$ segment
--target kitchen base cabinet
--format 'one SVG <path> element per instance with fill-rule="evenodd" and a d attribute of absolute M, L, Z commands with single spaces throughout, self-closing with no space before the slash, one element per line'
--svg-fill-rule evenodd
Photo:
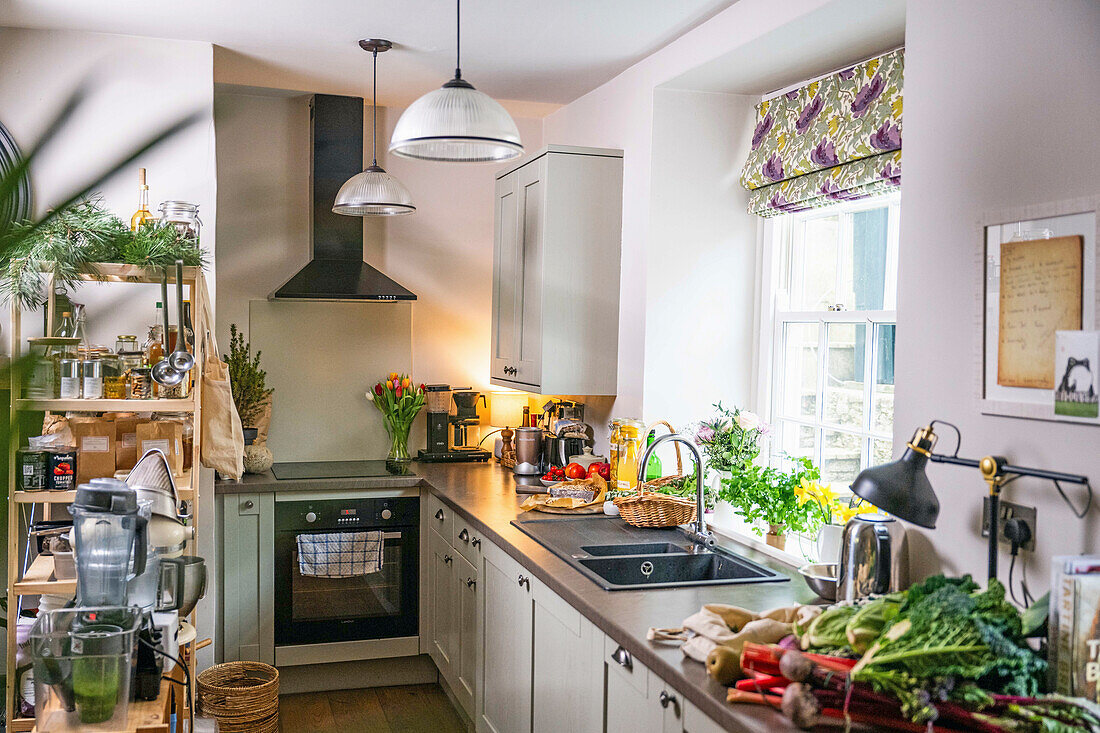
<path fill-rule="evenodd" d="M 456 623 L 454 609 L 456 598 L 453 578 L 454 550 L 434 530 L 429 533 L 429 548 L 428 579 L 430 600 L 427 611 L 429 616 L 427 625 L 429 640 L 428 651 L 429 655 L 446 677 L 453 664 L 456 641 Z"/>
<path fill-rule="evenodd" d="M 605 637 L 604 649 L 605 691 L 605 731 L 630 731 L 638 733 L 716 733 L 723 729 L 692 706 L 690 717 L 683 697 L 609 637 Z"/>
<path fill-rule="evenodd" d="M 257 661 L 274 665 L 274 495 L 270 493 L 224 494 L 220 499 L 220 516 L 218 540 L 221 571 L 217 576 L 219 585 L 218 596 L 221 600 L 220 629 L 220 661 Z"/>
<path fill-rule="evenodd" d="M 603 706 L 602 685 L 603 680 L 601 656 L 603 636 L 591 622 L 542 584 L 532 580 L 533 621 L 533 672 L 532 727 L 533 733 L 600 733 Z"/>
<path fill-rule="evenodd" d="M 459 705 L 467 715 L 473 717 L 478 644 L 478 570 L 433 528 L 429 533 L 427 573 L 429 592 L 427 608 L 428 620 L 426 627 L 428 639 L 428 652 L 446 681 Z"/>
<path fill-rule="evenodd" d="M 476 730 L 480 733 L 528 733 L 531 729 L 531 711 L 533 680 L 533 610 L 531 596 L 532 579 L 526 570 L 502 550 L 486 542 L 483 547 L 480 577 L 480 608 L 479 619 L 481 646 L 476 685 Z"/>

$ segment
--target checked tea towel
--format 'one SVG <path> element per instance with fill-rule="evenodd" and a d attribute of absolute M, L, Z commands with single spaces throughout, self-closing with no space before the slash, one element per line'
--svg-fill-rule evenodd
<path fill-rule="evenodd" d="M 304 576 L 331 578 L 343 578 L 367 575 L 381 570 L 383 559 L 383 533 L 379 531 L 365 532 L 341 532 L 297 535 L 299 572 Z"/>

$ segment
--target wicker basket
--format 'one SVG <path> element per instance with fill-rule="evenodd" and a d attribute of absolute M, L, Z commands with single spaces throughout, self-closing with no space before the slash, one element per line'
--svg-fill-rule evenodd
<path fill-rule="evenodd" d="M 635 494 L 614 499 L 613 504 L 619 509 L 620 515 L 626 523 L 637 527 L 660 528 L 673 527 L 696 520 L 696 504 L 694 500 L 657 493 L 656 489 L 683 478 L 681 453 L 679 443 L 674 443 L 677 466 L 677 474 L 660 478 L 639 484 Z M 659 421 L 654 425 L 664 425 L 671 432 L 675 432 L 667 421 Z"/>
<path fill-rule="evenodd" d="M 278 672 L 276 668 L 260 662 L 240 661 L 215 665 L 201 672 L 197 677 L 198 709 L 202 715 L 214 717 L 221 733 L 278 733 Z"/>

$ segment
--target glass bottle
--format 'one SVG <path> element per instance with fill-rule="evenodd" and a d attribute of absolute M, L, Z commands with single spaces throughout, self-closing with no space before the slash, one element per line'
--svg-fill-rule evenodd
<path fill-rule="evenodd" d="M 144 223 L 153 221 L 154 217 L 149 209 L 149 189 L 146 183 L 146 168 L 139 168 L 139 203 L 137 211 L 132 216 L 130 222 L 131 231 L 136 232 Z"/>
<path fill-rule="evenodd" d="M 160 326 L 154 325 L 149 327 L 147 338 L 143 344 L 144 356 L 146 365 L 150 367 L 161 361 L 165 354 L 162 335 Z"/>
<path fill-rule="evenodd" d="M 69 338 L 77 336 L 77 326 L 75 320 L 71 311 L 64 311 L 55 331 L 56 337 Z"/>
<path fill-rule="evenodd" d="M 80 339 L 79 345 L 85 347 L 90 346 L 90 342 L 87 336 L 87 322 L 86 309 L 83 304 L 74 303 L 73 308 L 75 327 L 75 336 Z"/>
<path fill-rule="evenodd" d="M 660 460 L 656 453 L 653 453 L 647 463 L 645 477 L 646 482 L 652 481 L 663 477 L 663 468 Z M 647 434 L 646 445 L 647 450 L 652 445 L 655 439 L 655 431 L 651 431 Z"/>

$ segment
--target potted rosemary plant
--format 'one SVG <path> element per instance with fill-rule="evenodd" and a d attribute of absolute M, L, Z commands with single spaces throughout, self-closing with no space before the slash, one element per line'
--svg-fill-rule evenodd
<path fill-rule="evenodd" d="M 274 390 L 266 387 L 266 373 L 260 366 L 261 350 L 252 356 L 250 350 L 250 343 L 246 342 L 234 323 L 229 326 L 231 336 L 229 353 L 221 356 L 228 368 L 234 403 L 242 424 L 246 446 L 251 445 L 258 433 L 257 422 L 263 414 L 265 405 L 269 400 Z"/>

